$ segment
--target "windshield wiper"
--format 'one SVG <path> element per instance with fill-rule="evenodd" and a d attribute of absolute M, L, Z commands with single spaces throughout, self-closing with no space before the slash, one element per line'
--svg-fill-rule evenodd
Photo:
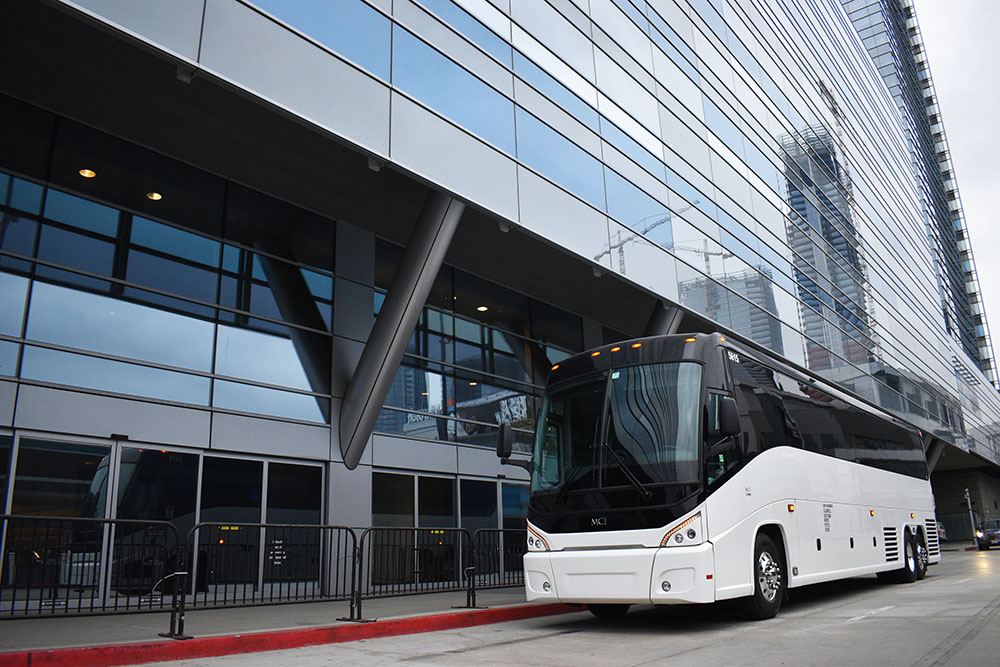
<path fill-rule="evenodd" d="M 568 490 L 580 481 L 589 473 L 593 471 L 593 468 L 580 467 L 571 469 L 572 475 L 568 477 L 567 481 L 559 491 L 555 499 L 555 504 L 562 504 L 565 500 Z"/>
<path fill-rule="evenodd" d="M 602 442 L 601 447 L 611 454 L 618 463 L 621 471 L 626 478 L 640 493 L 640 497 L 644 500 L 649 500 L 652 494 L 639 480 L 627 466 L 620 456 L 608 442 Z"/>

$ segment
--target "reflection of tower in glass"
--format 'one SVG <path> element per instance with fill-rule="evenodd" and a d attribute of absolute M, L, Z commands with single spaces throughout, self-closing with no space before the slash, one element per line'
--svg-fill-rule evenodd
<path fill-rule="evenodd" d="M 851 216 L 846 193 L 850 192 L 850 179 L 840 160 L 833 138 L 822 128 L 808 128 L 797 140 L 790 136 L 783 137 L 782 144 L 785 153 L 788 202 L 792 209 L 786 227 L 788 243 L 794 254 L 794 267 L 803 331 L 809 338 L 806 343 L 806 363 L 813 370 L 832 369 L 841 363 L 837 357 L 860 365 L 873 359 L 870 319 L 866 304 L 866 270 L 863 258 L 858 251 L 859 237 Z"/>
<path fill-rule="evenodd" d="M 733 331 L 762 345 L 778 354 L 784 353 L 779 320 L 767 313 L 776 313 L 776 304 L 772 281 L 766 270 L 764 274 L 749 269 L 714 279 L 700 278 L 679 282 L 680 301 L 686 306 L 719 322 L 726 323 Z M 742 295 L 745 299 L 729 296 L 729 291 Z"/>

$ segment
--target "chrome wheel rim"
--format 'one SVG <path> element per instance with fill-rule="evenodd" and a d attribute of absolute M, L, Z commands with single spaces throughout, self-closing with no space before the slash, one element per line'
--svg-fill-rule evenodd
<path fill-rule="evenodd" d="M 771 602 L 776 598 L 781 586 L 781 571 L 777 562 L 768 551 L 763 551 L 758 558 L 757 567 L 758 571 L 757 578 L 759 591 L 766 601 Z"/>
<path fill-rule="evenodd" d="M 906 563 L 908 567 L 911 571 L 916 572 L 917 566 L 916 558 L 913 547 L 911 541 L 907 540 L 905 548 L 906 559 Z"/>

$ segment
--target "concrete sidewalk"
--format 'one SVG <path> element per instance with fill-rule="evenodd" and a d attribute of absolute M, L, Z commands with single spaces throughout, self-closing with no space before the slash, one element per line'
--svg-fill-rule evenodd
<path fill-rule="evenodd" d="M 184 631 L 195 639 L 179 640 L 159 638 L 158 633 L 169 630 L 169 612 L 78 617 L 37 618 L 0 621 L 0 667 L 55 664 L 94 665 L 118 665 L 268 650 L 471 626 L 566 612 L 579 609 L 564 605 L 525 603 L 523 587 L 482 591 L 477 594 L 479 609 L 462 608 L 467 600 L 464 592 L 435 593 L 367 600 L 363 602 L 364 618 L 376 622 L 362 623 L 338 620 L 350 614 L 348 602 L 334 601 L 187 611 Z"/>

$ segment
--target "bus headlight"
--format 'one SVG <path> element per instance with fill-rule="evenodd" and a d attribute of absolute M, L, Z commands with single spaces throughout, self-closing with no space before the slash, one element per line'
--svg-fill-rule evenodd
<path fill-rule="evenodd" d="M 984 532 L 982 531 L 977 531 L 976 533 L 976 537 L 980 539 L 982 539 L 984 536 Z"/>
<path fill-rule="evenodd" d="M 697 544 L 704 541 L 704 531 L 701 512 L 699 511 L 679 523 L 670 529 L 661 540 L 660 547 Z"/>
<path fill-rule="evenodd" d="M 549 547 L 546 540 L 529 526 L 527 530 L 527 543 L 528 551 L 532 552 L 543 551 L 548 551 Z"/>

